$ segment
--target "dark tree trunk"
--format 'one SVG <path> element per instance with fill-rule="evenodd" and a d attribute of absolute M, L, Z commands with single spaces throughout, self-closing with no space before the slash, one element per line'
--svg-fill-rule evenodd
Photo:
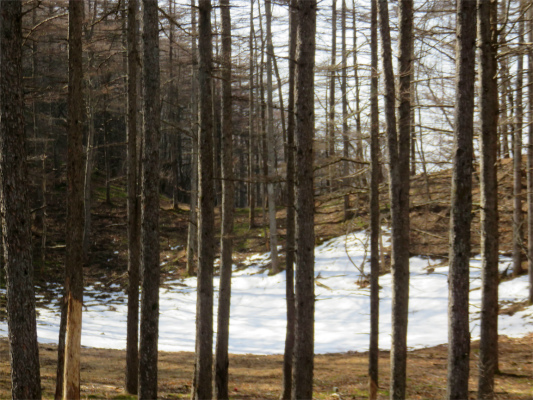
<path fill-rule="evenodd" d="M 529 103 L 529 130 L 528 134 L 529 138 L 528 157 L 528 249 L 529 257 L 528 261 L 529 279 L 529 303 L 533 305 L 533 122 L 533 48 L 530 44 L 528 54 L 528 67 Z M 530 8 L 529 13 L 529 44 L 533 43 L 533 8 Z"/>
<path fill-rule="evenodd" d="M 138 198 L 138 180 L 137 173 L 138 169 L 137 152 L 137 100 L 138 92 L 137 88 L 139 56 L 137 42 L 137 28 L 136 17 L 138 9 L 137 0 L 128 0 L 127 11 L 127 129 L 128 140 L 127 156 L 128 224 L 128 286 L 127 290 L 128 298 L 127 333 L 126 356 L 126 368 L 125 385 L 128 393 L 137 394 L 138 390 L 138 371 L 139 357 L 138 353 L 139 309 L 139 291 L 140 251 L 140 210 Z"/>
<path fill-rule="evenodd" d="M 140 329 L 139 368 L 139 399 L 157 399 L 157 380 L 159 301 L 160 254 L 159 247 L 159 159 L 160 113 L 159 35 L 158 6 L 157 0 L 143 0 L 143 29 L 142 33 L 143 55 L 143 110 L 144 114 L 142 138 L 141 183 L 141 260 L 142 282 Z"/>
<path fill-rule="evenodd" d="M 83 84 L 82 59 L 82 28 L 84 2 L 77 0 L 69 0 L 69 73 L 68 96 L 68 129 L 67 140 L 68 144 L 67 169 L 67 202 L 66 241 L 66 287 L 67 307 L 63 399 L 80 399 L 80 359 L 83 290 L 83 262 L 84 205 L 83 194 L 84 187 L 83 152 L 83 131 L 84 109 L 82 88 Z"/>
<path fill-rule="evenodd" d="M 513 275 L 517 276 L 523 273 L 522 263 L 523 259 L 524 233 L 524 218 L 522 208 L 522 151 L 523 109 L 523 75 L 524 71 L 523 64 L 523 55 L 521 51 L 518 53 L 517 66 L 516 95 L 516 121 L 514 133 L 514 149 L 513 153 L 514 177 L 514 201 L 513 224 Z M 524 43 L 524 21 L 525 15 L 518 22 L 518 43 Z M 524 4 L 520 0 L 520 11 L 523 11 Z"/>
<path fill-rule="evenodd" d="M 213 122 L 211 90 L 212 80 L 212 57 L 211 0 L 199 0 L 199 87 L 204 89 L 200 90 L 199 113 L 199 200 L 198 237 L 198 274 L 196 320 L 196 341 L 195 372 L 192 393 L 192 400 L 212 399 L 213 317 L 213 273 L 214 251 L 214 209 L 215 199 L 213 173 Z"/>
<path fill-rule="evenodd" d="M 231 28 L 230 5 L 229 0 L 220 0 L 220 6 L 222 30 L 222 135 L 222 221 L 221 244 L 221 259 L 216 348 L 215 379 L 217 399 L 228 399 L 228 368 L 229 364 L 228 351 L 231 289 L 234 202 L 234 196 L 233 145 L 232 102 L 231 81 L 232 77 L 231 70 Z"/>
<path fill-rule="evenodd" d="M 314 153 L 313 149 L 314 131 L 314 79 L 316 20 L 317 4 L 316 0 L 298 0 L 298 32 L 297 55 L 296 90 L 296 141 L 295 145 L 296 175 L 296 230 L 296 249 L 298 256 L 296 262 L 296 320 L 292 391 L 292 399 L 311 399 L 313 394 L 314 338 L 314 247 L 315 243 L 314 228 L 314 190 L 313 167 Z"/>
<path fill-rule="evenodd" d="M 255 198 L 254 181 L 254 142 L 253 138 L 254 134 L 254 111 L 255 107 L 254 100 L 254 38 L 255 32 L 254 25 L 253 10 L 254 0 L 251 0 L 250 5 L 250 22 L 249 45 L 250 49 L 249 64 L 249 124 L 248 131 L 249 135 L 248 140 L 248 175 L 249 179 L 248 188 L 249 223 L 249 229 L 255 228 L 255 210 L 256 202 Z"/>
<path fill-rule="evenodd" d="M 459 0 L 457 4 L 456 81 L 455 122 L 450 231 L 450 262 L 449 279 L 448 334 L 449 339 L 447 399 L 468 399 L 469 358 L 470 350 L 469 312 L 469 266 L 471 245 L 470 240 L 472 197 L 473 122 L 475 67 L 476 15 L 476 2 L 468 0 Z"/>
<path fill-rule="evenodd" d="M 295 335 L 295 309 L 294 286 L 295 242 L 295 164 L 294 158 L 295 101 L 296 46 L 298 17 L 296 5 L 297 0 L 291 0 L 289 6 L 289 84 L 288 107 L 287 144 L 287 148 L 286 152 L 287 156 L 287 205 L 286 228 L 287 233 L 286 238 L 286 289 L 287 323 L 283 367 L 283 385 L 282 400 L 287 400 L 291 398 L 293 354 Z"/>
<path fill-rule="evenodd" d="M 482 265 L 482 291 L 480 339 L 478 399 L 494 399 L 494 375 L 498 368 L 498 285 L 499 281 L 498 264 L 498 215 L 497 200 L 498 190 L 497 181 L 498 113 L 497 57 L 497 13 L 496 2 L 489 2 L 482 0 L 478 0 L 478 15 L 480 51 L 480 84 L 482 89 L 480 93 L 481 131 L 480 141 L 481 163 L 481 243 Z"/>
<path fill-rule="evenodd" d="M 5 1 L 0 4 L 0 166 L 0 194 L 2 214 L 3 247 L 6 272 L 8 335 L 11 372 L 11 391 L 13 399 L 30 399 L 41 398 L 39 355 L 37 340 L 35 301 L 31 244 L 31 222 L 29 200 L 27 190 L 28 179 L 26 161 L 24 122 L 24 102 L 22 82 L 22 1 Z"/>
<path fill-rule="evenodd" d="M 371 253 L 370 262 L 371 273 L 370 278 L 370 334 L 369 357 L 369 400 L 377 399 L 378 384 L 379 340 L 379 248 L 380 222 L 379 197 L 380 164 L 379 155 L 379 125 L 378 70 L 377 2 L 372 0 L 371 9 L 371 91 L 370 95 L 371 109 L 371 131 L 370 135 L 371 169 L 370 194 L 370 222 L 371 226 L 370 249 Z"/>
<path fill-rule="evenodd" d="M 388 2 L 384 0 L 379 0 L 379 8 L 382 43 L 383 69 L 385 81 L 385 110 L 387 125 L 387 136 L 389 155 L 391 216 L 392 222 L 391 226 L 392 251 L 391 264 L 393 279 L 392 298 L 392 338 L 391 361 L 391 399 L 404 399 L 406 386 L 407 333 L 409 286 L 409 184 L 410 118 L 410 85 L 412 70 L 412 0 L 400 0 L 399 65 L 400 73 L 399 136 L 396 127 L 395 102 L 395 87 L 393 71 L 388 9 Z"/>

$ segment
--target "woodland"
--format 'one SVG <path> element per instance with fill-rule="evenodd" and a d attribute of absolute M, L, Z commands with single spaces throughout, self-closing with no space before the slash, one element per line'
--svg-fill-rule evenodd
<path fill-rule="evenodd" d="M 498 318 L 533 309 L 533 134 L 533 4 L 527 0 L 318 0 L 12 0 L 0 2 L 0 206 L 1 214 L 0 323 L 7 321 L 7 339 L 0 339 L 0 397 L 74 399 L 85 398 L 148 399 L 165 398 L 218 399 L 241 398 L 314 399 L 368 398 L 527 399 L 533 395 L 531 329 L 519 337 L 498 336 Z M 363 232 L 368 237 L 356 284 L 368 291 L 368 351 L 315 355 L 315 316 L 321 283 L 315 271 L 315 247 L 351 232 Z M 229 354 L 233 274 L 245 268 L 250 255 L 269 253 L 263 267 L 269 276 L 283 276 L 286 320 L 283 355 L 261 356 Z M 428 260 L 428 276 L 445 264 L 448 284 L 447 344 L 412 351 L 407 345 L 414 256 Z M 159 351 L 161 290 L 194 276 L 196 295 L 194 353 L 168 353 Z M 99 287 L 103 296 L 122 290 L 127 310 L 125 351 L 82 347 L 82 318 L 87 309 L 85 289 Z M 45 344 L 37 338 L 39 308 L 49 306 L 59 296 L 60 320 L 57 344 Z M 390 275 L 390 351 L 379 346 L 381 280 Z M 499 285 L 528 275 L 527 298 L 503 304 L 499 299 Z M 479 340 L 471 340 L 471 297 L 480 292 Z M 473 256 L 480 260 L 480 285 L 470 287 Z"/>

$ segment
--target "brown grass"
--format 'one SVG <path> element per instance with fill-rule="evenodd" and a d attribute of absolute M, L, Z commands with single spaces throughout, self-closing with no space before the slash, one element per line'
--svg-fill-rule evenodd
<path fill-rule="evenodd" d="M 367 353 L 348 352 L 348 353 L 317 355 L 315 359 L 314 399 L 365 399 L 367 395 Z M 246 355 L 230 355 L 230 398 L 235 399 L 279 399 L 282 379 L 281 374 L 283 357 L 279 355 L 268 356 Z M 500 373 L 496 378 L 496 399 L 509 400 L 533 399 L 533 333 L 524 338 L 516 339 L 500 336 Z M 136 396 L 127 395 L 124 390 L 125 351 L 85 348 L 82 352 L 82 399 L 135 399 Z M 447 345 L 433 347 L 409 352 L 407 382 L 409 399 L 439 399 L 445 396 L 446 381 Z M 189 399 L 194 357 L 192 353 L 184 352 L 175 353 L 159 352 L 159 396 L 163 399 Z M 44 390 L 43 398 L 53 398 L 57 354 L 56 346 L 47 344 L 40 347 L 42 385 Z M 9 362 L 7 341 L 3 338 L 0 342 L 0 399 L 10 398 Z M 380 352 L 380 382 L 379 399 L 388 399 L 389 352 Z M 471 354 L 470 399 L 476 399 L 477 378 L 476 361 L 479 350 L 478 343 L 473 342 Z"/>

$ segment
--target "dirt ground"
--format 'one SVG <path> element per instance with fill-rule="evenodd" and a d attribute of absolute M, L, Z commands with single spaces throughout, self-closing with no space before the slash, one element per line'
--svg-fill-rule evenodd
<path fill-rule="evenodd" d="M 348 352 L 348 353 L 317 355 L 315 359 L 314 399 L 367 399 L 367 353 Z M 282 381 L 282 355 L 263 356 L 251 355 L 230 355 L 230 399 L 279 399 Z M 134 399 L 137 397 L 126 394 L 124 387 L 125 351 L 86 348 L 82 350 L 81 399 Z M 507 400 L 524 400 L 533 398 L 533 334 L 524 338 L 513 339 L 503 336 L 499 339 L 500 371 L 496 378 L 496 399 Z M 409 352 L 407 386 L 408 399 L 439 399 L 445 397 L 447 366 L 447 345 L 442 345 Z M 181 352 L 177 353 L 159 352 L 159 395 L 161 399 L 189 399 L 194 357 L 193 353 Z M 55 345 L 41 345 L 40 349 L 43 396 L 46 400 L 54 397 L 57 350 Z M 7 341 L 3 338 L 0 342 L 0 399 L 10 398 L 9 362 Z M 379 399 L 389 399 L 389 352 L 383 351 L 380 355 L 380 366 Z M 478 342 L 474 342 L 472 346 L 471 359 L 470 399 L 476 399 Z"/>

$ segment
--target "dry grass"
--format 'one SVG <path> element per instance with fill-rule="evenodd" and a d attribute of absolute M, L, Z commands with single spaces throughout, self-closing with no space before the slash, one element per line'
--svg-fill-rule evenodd
<path fill-rule="evenodd" d="M 314 399 L 363 399 L 367 397 L 367 353 L 348 353 L 317 355 L 315 359 Z M 279 355 L 268 356 L 246 355 L 230 355 L 230 399 L 279 399 L 282 379 L 281 374 L 283 357 Z M 124 390 L 125 351 L 102 349 L 82 349 L 82 399 L 135 399 L 136 396 L 127 395 Z M 496 399 L 506 400 L 533 399 L 533 334 L 521 339 L 512 339 L 500 336 L 500 373 L 496 378 Z M 407 382 L 409 399 L 439 399 L 445 396 L 447 345 L 433 347 L 409 352 Z M 193 354 L 184 352 L 175 353 L 159 352 L 159 394 L 161 399 L 176 399 L 189 398 L 193 367 Z M 55 345 L 41 345 L 40 351 L 42 384 L 45 398 L 53 398 L 57 355 Z M 10 398 L 10 386 L 7 341 L 3 338 L 0 342 L 0 399 Z M 380 399 L 388 399 L 389 352 L 380 352 Z M 478 342 L 473 342 L 471 356 L 471 399 L 477 398 L 475 389 L 477 385 L 476 359 L 478 354 Z"/>

